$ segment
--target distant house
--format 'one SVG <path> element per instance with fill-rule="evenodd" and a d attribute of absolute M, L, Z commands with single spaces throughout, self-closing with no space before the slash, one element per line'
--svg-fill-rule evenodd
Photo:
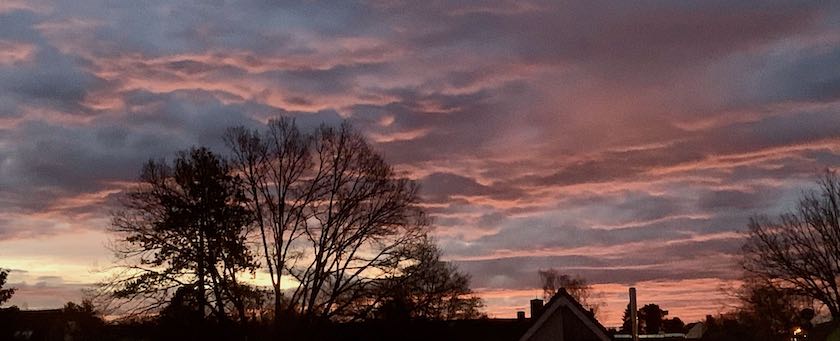
<path fill-rule="evenodd" d="M 659 341 L 684 340 L 701 340 L 706 330 L 705 326 L 701 321 L 696 323 L 692 323 L 685 326 L 686 333 L 670 333 L 648 334 L 639 334 L 639 340 L 649 340 L 653 341 L 655 340 Z M 632 340 L 632 334 L 613 334 L 613 340 L 620 341 Z"/>
<path fill-rule="evenodd" d="M 692 323 L 686 326 L 686 330 L 687 330 L 685 338 L 689 340 L 698 340 L 702 339 L 703 335 L 705 334 L 706 328 L 705 324 L 702 322 L 695 322 L 697 323 Z"/>

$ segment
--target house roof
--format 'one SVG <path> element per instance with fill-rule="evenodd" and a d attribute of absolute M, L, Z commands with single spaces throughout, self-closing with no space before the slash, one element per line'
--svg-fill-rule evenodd
<path fill-rule="evenodd" d="M 541 314 L 519 340 L 522 341 L 527 341 L 547 322 L 552 314 L 558 309 L 563 306 L 567 307 L 586 325 L 599 337 L 605 340 L 610 340 L 609 333 L 605 327 L 600 323 L 588 309 L 584 307 L 562 287 L 549 301 L 545 306 Z"/>

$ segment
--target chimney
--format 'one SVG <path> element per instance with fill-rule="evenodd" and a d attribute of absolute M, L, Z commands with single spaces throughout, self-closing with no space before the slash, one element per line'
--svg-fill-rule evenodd
<path fill-rule="evenodd" d="M 525 311 L 518 311 L 516 312 L 517 320 L 525 320 Z"/>
<path fill-rule="evenodd" d="M 639 341 L 638 326 L 637 310 L 636 290 L 633 286 L 629 289 L 630 305 L 631 332 L 633 341 Z"/>
<path fill-rule="evenodd" d="M 537 298 L 530 300 L 530 304 L 531 318 L 534 319 L 539 317 L 539 316 L 542 312 L 544 303 L 542 299 Z"/>

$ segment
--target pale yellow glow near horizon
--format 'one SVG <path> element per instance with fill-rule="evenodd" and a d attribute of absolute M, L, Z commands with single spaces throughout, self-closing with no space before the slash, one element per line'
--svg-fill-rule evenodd
<path fill-rule="evenodd" d="M 26 285 L 73 285 L 88 286 L 108 278 L 114 273 L 113 265 L 115 260 L 111 252 L 107 247 L 113 236 L 105 231 L 86 230 L 82 231 L 43 236 L 35 238 L 23 238 L 0 241 L 0 268 L 12 269 L 8 280 L 9 284 Z M 259 269 L 255 274 L 241 273 L 239 278 L 246 283 L 267 288 L 271 288 L 271 279 L 266 271 Z M 286 290 L 295 288 L 300 284 L 290 276 L 283 276 L 281 280 L 281 289 Z"/>
<path fill-rule="evenodd" d="M 107 249 L 106 244 L 110 236 L 104 232 L 90 230 L 71 233 L 67 233 L 41 237 L 0 241 L 0 267 L 16 270 L 9 274 L 9 283 L 22 282 L 28 283 L 37 282 L 39 278 L 49 276 L 59 276 L 63 282 L 82 284 L 96 282 L 105 274 L 102 270 L 111 263 L 111 252 Z"/>

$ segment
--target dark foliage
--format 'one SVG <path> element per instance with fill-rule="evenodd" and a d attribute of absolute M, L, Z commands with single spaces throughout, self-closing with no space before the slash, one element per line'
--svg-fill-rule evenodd
<path fill-rule="evenodd" d="M 622 325 L 619 329 L 619 332 L 624 334 L 628 334 L 632 332 L 632 326 L 631 315 L 630 304 L 628 303 L 623 313 L 622 320 Z"/>
<path fill-rule="evenodd" d="M 637 315 L 639 322 L 639 333 L 642 334 L 673 333 L 682 333 L 686 332 L 684 323 L 680 318 L 676 317 L 669 319 L 664 317 L 668 315 L 668 311 L 662 309 L 656 304 L 647 304 L 638 310 Z M 631 333 L 630 308 L 629 303 L 626 307 L 622 317 L 623 321 L 622 327 L 617 332 L 627 334 Z"/>
<path fill-rule="evenodd" d="M 433 242 L 428 241 L 412 247 L 411 251 L 413 264 L 404 268 L 401 275 L 385 279 L 377 287 L 377 292 L 370 296 L 383 302 L 373 306 L 373 317 L 386 320 L 402 320 L 415 319 L 438 320 L 473 319 L 484 316 L 479 312 L 482 305 L 481 299 L 477 297 L 469 287 L 470 276 L 459 272 L 452 264 L 440 260 L 441 252 Z"/>
<path fill-rule="evenodd" d="M 803 326 L 803 322 L 809 324 L 813 316 L 804 321 L 799 317 L 803 309 L 813 312 L 809 307 L 812 300 L 805 297 L 800 296 L 797 291 L 760 278 L 749 277 L 744 279 L 744 283 L 735 294 L 741 303 L 736 315 L 740 321 L 753 327 L 756 334 L 762 336 L 766 339 L 782 339 L 790 334 L 794 327 Z"/>
<path fill-rule="evenodd" d="M 114 250 L 121 263 L 119 275 L 111 281 L 103 284 L 103 289 L 129 313 L 144 314 L 157 312 L 168 304 L 173 294 L 180 290 L 181 296 L 175 299 L 193 298 L 200 316 L 209 310 L 213 319 L 224 321 L 234 314 L 241 322 L 246 320 L 246 291 L 237 276 L 243 271 L 254 271 L 256 265 L 246 244 L 248 228 L 253 216 L 244 204 L 245 199 L 239 178 L 232 175 L 226 163 L 207 149 L 197 148 L 179 154 L 172 165 L 165 162 L 150 161 L 145 165 L 138 186 L 126 195 L 122 209 L 114 213 L 111 228 L 119 238 Z"/>
<path fill-rule="evenodd" d="M 0 309 L 0 340 L 14 340 L 18 339 L 39 340 L 104 340 L 111 339 L 107 324 L 101 318 L 90 301 L 85 300 L 80 305 L 70 301 L 61 309 L 28 311 L 20 310 L 16 307 Z"/>
<path fill-rule="evenodd" d="M 662 330 L 663 320 L 668 313 L 668 311 L 663 310 L 656 304 L 647 304 L 640 308 L 638 314 L 641 327 L 646 334 L 658 334 Z"/>
<path fill-rule="evenodd" d="M 7 278 L 9 271 L 5 269 L 0 268 L 0 305 L 1 305 L 8 301 L 14 294 L 16 290 L 15 288 L 3 288 L 6 284 Z"/>
<path fill-rule="evenodd" d="M 708 341 L 772 341 L 775 339 L 767 339 L 763 336 L 757 335 L 752 326 L 733 315 L 721 315 L 717 317 L 707 316 L 705 323 L 706 331 L 703 336 L 703 340 Z"/>
<path fill-rule="evenodd" d="M 675 317 L 670 319 L 664 319 L 662 322 L 662 330 L 666 333 L 684 333 L 686 332 L 685 328 L 685 324 L 679 317 Z"/>

